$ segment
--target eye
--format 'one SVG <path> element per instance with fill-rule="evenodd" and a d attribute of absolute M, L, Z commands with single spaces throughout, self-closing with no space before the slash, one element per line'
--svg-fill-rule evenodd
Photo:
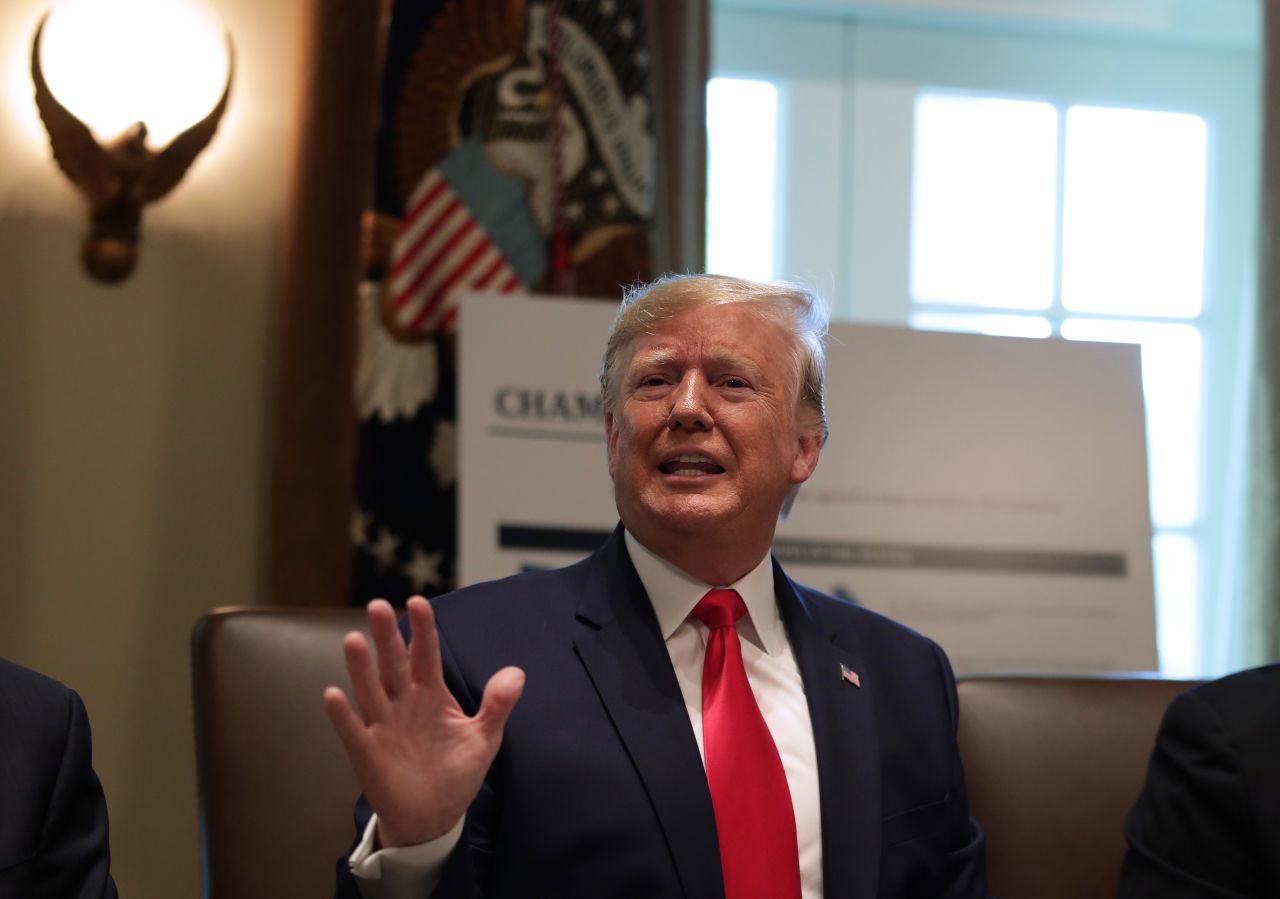
<path fill-rule="evenodd" d="M 654 387 L 661 386 L 667 383 L 666 378 L 661 375 L 653 374 L 642 378 L 637 382 L 637 387 Z"/>
<path fill-rule="evenodd" d="M 732 389 L 746 389 L 750 387 L 749 382 L 742 378 L 734 376 L 730 376 L 723 379 L 722 384 L 726 387 Z"/>

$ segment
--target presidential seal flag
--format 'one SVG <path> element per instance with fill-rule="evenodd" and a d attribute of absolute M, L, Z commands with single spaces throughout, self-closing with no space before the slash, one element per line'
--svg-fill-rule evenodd
<path fill-rule="evenodd" d="M 567 292 L 617 301 L 621 285 L 651 276 L 650 229 L 653 220 L 655 147 L 647 22 L 641 0 L 395 0 L 388 30 L 376 151 L 374 202 L 365 219 L 366 277 L 360 293 L 362 331 L 356 389 L 358 421 L 357 505 L 352 514 L 353 604 L 379 595 L 400 602 L 415 593 L 437 594 L 454 586 L 456 543 L 456 389 L 452 335 L 467 324 L 458 315 L 458 297 L 468 289 L 512 294 Z"/>

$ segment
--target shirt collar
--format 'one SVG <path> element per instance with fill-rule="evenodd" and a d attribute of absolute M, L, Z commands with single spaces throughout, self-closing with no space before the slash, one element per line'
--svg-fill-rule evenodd
<path fill-rule="evenodd" d="M 766 553 L 753 569 L 735 583 L 727 585 L 708 585 L 692 577 L 652 552 L 624 529 L 625 543 L 632 562 L 653 606 L 664 640 L 668 640 L 686 619 L 706 592 L 714 587 L 733 588 L 742 597 L 747 609 L 747 622 L 740 624 L 740 634 L 754 642 L 769 655 L 775 655 L 783 650 L 787 639 L 784 626 L 779 615 L 775 596 L 771 556 Z"/>

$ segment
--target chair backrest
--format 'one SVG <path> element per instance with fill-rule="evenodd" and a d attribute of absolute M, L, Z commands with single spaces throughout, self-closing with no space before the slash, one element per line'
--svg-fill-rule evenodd
<path fill-rule="evenodd" d="M 350 691 L 340 648 L 343 634 L 366 628 L 363 610 L 252 607 L 214 610 L 197 623 L 192 638 L 195 720 L 203 868 L 206 899 L 248 899 L 331 895 L 335 864 L 353 838 L 352 802 L 359 788 L 321 702 L 323 687 L 335 683 Z M 960 747 L 966 769 L 972 813 L 987 833 L 991 892 L 1002 899 L 1112 899 L 1124 850 L 1123 821 L 1140 788 L 1160 718 L 1173 696 L 1194 683 L 1153 679 L 990 676 L 961 679 Z"/>
<path fill-rule="evenodd" d="M 962 679 L 958 686 L 961 710 L 959 741 L 966 772 L 972 814 L 987 834 L 990 891 L 1002 899 L 1114 899 L 1125 846 L 1122 824 L 1143 783 L 1146 765 L 1163 712 L 1174 695 L 1194 683 L 1145 678 L 1109 677 L 1092 678 L 987 676 Z"/>
<path fill-rule="evenodd" d="M 341 649 L 342 635 L 365 627 L 362 609 L 256 608 L 217 609 L 197 622 L 192 639 L 194 700 L 204 892 L 207 899 L 249 899 L 332 895 L 335 863 L 353 839 L 352 805 L 359 788 L 323 706 L 323 687 L 335 683 L 350 692 Z"/>

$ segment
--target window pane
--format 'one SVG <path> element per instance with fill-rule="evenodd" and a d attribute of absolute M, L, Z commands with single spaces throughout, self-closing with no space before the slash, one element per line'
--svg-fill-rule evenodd
<path fill-rule="evenodd" d="M 716 78 L 709 82 L 707 92 L 708 155 L 707 242 L 707 271 L 757 280 L 771 280 L 775 277 L 774 233 L 778 92 L 775 85 L 762 81 Z"/>
<path fill-rule="evenodd" d="M 978 333 L 987 335 L 1043 338 L 1051 335 L 1052 327 L 1048 319 L 1032 316 L 927 312 L 914 312 L 909 317 L 909 327 L 922 330 Z"/>
<path fill-rule="evenodd" d="M 916 101 L 911 232 L 910 290 L 914 300 L 1029 309 L 1048 308 L 1053 299 L 1057 147 L 1057 112 L 1047 103 L 922 93 Z"/>
<path fill-rule="evenodd" d="M 1202 308 L 1206 161 L 1206 125 L 1200 116 L 1140 110 L 1075 106 L 1068 110 L 1066 122 L 1062 299 L 1066 309 L 1131 315 L 1196 316 Z"/>
<path fill-rule="evenodd" d="M 1142 368 L 1146 410 L 1152 517 L 1157 527 L 1186 526 L 1195 522 L 1199 514 L 1201 369 L 1201 335 L 1197 329 L 1189 325 L 1078 319 L 1069 319 L 1062 324 L 1062 335 L 1070 339 L 1142 344 Z"/>
<path fill-rule="evenodd" d="M 1199 550 L 1195 541 L 1186 535 L 1172 534 L 1156 534 L 1153 543 L 1153 556 L 1157 607 L 1156 611 L 1157 641 L 1161 673 L 1171 677 L 1195 677 L 1201 674 L 1196 650 L 1198 638 Z"/>

